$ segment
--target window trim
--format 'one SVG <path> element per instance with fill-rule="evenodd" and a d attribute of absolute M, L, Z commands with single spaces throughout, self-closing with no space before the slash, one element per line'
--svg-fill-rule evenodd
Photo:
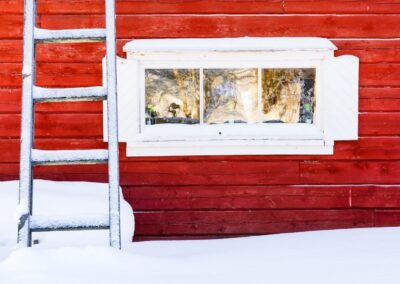
<path fill-rule="evenodd" d="M 181 62 L 177 62 L 173 60 L 144 60 L 140 62 L 138 67 L 139 85 L 139 105 L 134 108 L 140 108 L 138 113 L 140 124 L 134 136 L 136 140 L 145 142 L 172 141 L 192 141 L 197 139 L 206 140 L 228 140 L 226 139 L 243 140 L 262 139 L 266 140 L 273 139 L 304 140 L 323 139 L 322 118 L 321 114 L 322 100 L 318 94 L 322 93 L 321 86 L 318 82 L 321 76 L 321 62 L 316 60 L 279 60 L 260 63 L 260 60 L 238 60 L 234 63 L 230 57 L 230 61 L 222 60 L 205 61 L 195 60 Z M 315 120 L 313 124 L 294 123 L 276 124 L 267 124 L 263 123 L 226 125 L 222 124 L 209 125 L 205 124 L 195 125 L 180 125 L 176 124 L 171 127 L 164 125 L 146 125 L 144 112 L 145 106 L 145 69 L 199 69 L 201 74 L 202 69 L 229 69 L 233 68 L 249 68 L 258 69 L 258 81 L 262 69 L 267 69 L 312 68 L 316 70 L 315 82 L 316 96 Z M 201 76 L 200 78 L 200 103 L 203 94 Z M 294 130 L 297 128 L 301 129 L 310 135 L 305 135 Z M 261 83 L 259 80 L 258 84 L 259 98 L 261 97 Z M 287 131 L 292 133 L 288 138 Z M 169 131 L 162 131 L 163 127 Z M 180 133 L 185 133 L 185 135 L 180 135 Z M 259 103 L 259 111 L 261 106 Z"/>
<path fill-rule="evenodd" d="M 358 57 L 345 55 L 334 58 L 335 47 L 328 39 L 314 38 L 261 38 L 236 38 L 234 39 L 194 39 L 199 45 L 198 49 L 193 43 L 193 39 L 134 40 L 125 45 L 123 50 L 127 52 L 127 59 L 118 59 L 117 64 L 118 75 L 119 117 L 119 142 L 127 142 L 126 156 L 175 156 L 216 155 L 333 155 L 334 140 L 357 140 L 358 117 Z M 309 126 L 318 132 L 316 136 L 311 130 L 305 135 L 280 136 L 272 135 L 268 137 L 245 136 L 239 137 L 228 136 L 217 139 L 208 136 L 191 138 L 185 137 L 177 138 L 153 137 L 147 138 L 139 135 L 140 120 L 137 115 L 144 115 L 144 108 L 140 106 L 139 99 L 140 93 L 144 97 L 144 72 L 139 70 L 144 66 L 165 66 L 169 64 L 167 68 L 179 67 L 194 68 L 200 65 L 204 67 L 213 66 L 219 62 L 231 62 L 223 67 L 251 67 L 263 61 L 268 61 L 268 68 L 272 65 L 283 68 L 314 68 L 314 66 L 309 66 L 310 62 L 316 62 L 316 112 L 314 124 L 260 124 L 263 128 L 268 127 L 272 133 L 274 127 L 290 129 L 293 125 L 302 133 L 301 127 Z M 106 115 L 106 104 L 103 104 L 105 110 L 103 118 L 104 140 L 107 138 Z M 227 125 L 227 128 L 234 126 L 239 129 L 243 124 Z M 195 125 L 174 125 L 183 128 Z M 330 106 L 340 107 L 338 112 Z M 332 90 L 345 91 L 335 94 Z M 294 62 L 303 62 L 299 67 Z M 209 50 L 208 46 L 217 47 Z M 216 125 L 206 125 L 211 128 Z M 103 67 L 103 77 L 105 72 Z"/>

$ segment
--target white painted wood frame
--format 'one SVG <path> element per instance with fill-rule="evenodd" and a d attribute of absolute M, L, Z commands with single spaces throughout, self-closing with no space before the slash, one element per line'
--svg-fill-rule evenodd
<path fill-rule="evenodd" d="M 190 50 L 190 42 L 184 41 L 187 49 L 180 47 L 173 50 L 173 40 L 168 40 L 164 51 L 161 47 L 155 51 L 151 49 L 151 40 L 146 40 L 146 45 L 137 39 L 126 45 L 127 59 L 119 59 L 117 65 L 118 78 L 119 130 L 121 142 L 127 142 L 127 156 L 168 156 L 191 155 L 254 155 L 333 154 L 334 140 L 357 140 L 358 125 L 358 58 L 351 56 L 334 57 L 334 45 L 325 41 L 325 48 L 321 47 L 322 40 L 312 49 L 312 38 L 306 38 L 309 42 L 304 45 L 304 39 L 292 42 L 299 42 L 307 47 L 300 50 L 295 47 L 284 50 L 267 47 L 263 50 L 252 51 L 245 45 L 236 50 L 217 51 L 213 50 Z M 267 124 L 259 122 L 250 124 L 204 124 L 202 117 L 198 125 L 169 124 L 146 125 L 144 113 L 145 87 L 144 73 L 146 69 L 165 69 L 181 68 L 197 69 L 201 70 L 209 68 L 258 68 L 258 80 L 261 69 L 276 68 L 312 68 L 316 70 L 315 81 L 316 107 L 314 113 L 314 120 L 312 124 L 296 123 Z M 139 46 L 144 50 L 136 50 L 133 42 L 140 42 Z M 200 79 L 200 96 L 203 96 L 203 85 Z M 259 79 L 258 89 L 259 93 L 259 107 L 261 86 Z M 216 44 L 223 50 L 222 43 Z M 248 37 L 246 43 L 251 44 Z"/>

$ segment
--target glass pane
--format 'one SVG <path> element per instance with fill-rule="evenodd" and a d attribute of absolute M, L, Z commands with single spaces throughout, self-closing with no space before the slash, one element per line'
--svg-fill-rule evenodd
<path fill-rule="evenodd" d="M 199 69 L 145 69 L 145 115 L 146 124 L 176 123 L 181 124 L 194 124 L 199 123 Z"/>
<path fill-rule="evenodd" d="M 313 123 L 315 106 L 315 69 L 262 69 L 262 102 L 263 122 L 305 123 Z"/>
<path fill-rule="evenodd" d="M 218 123 L 249 123 L 256 122 L 258 117 L 258 82 L 257 69 L 204 69 L 204 122 L 209 124 Z"/>

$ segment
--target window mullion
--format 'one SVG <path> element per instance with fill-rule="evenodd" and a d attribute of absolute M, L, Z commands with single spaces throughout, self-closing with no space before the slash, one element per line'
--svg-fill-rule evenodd
<path fill-rule="evenodd" d="M 258 76 L 258 111 L 258 123 L 262 123 L 262 78 L 261 69 L 259 66 L 257 74 Z"/>
<path fill-rule="evenodd" d="M 200 108 L 200 112 L 199 116 L 200 120 L 200 125 L 204 124 L 204 95 L 203 72 L 203 68 L 200 68 L 199 73 L 200 78 L 199 79 L 199 86 L 200 90 L 199 93 L 200 99 L 199 97 L 200 103 L 199 101 Z"/>

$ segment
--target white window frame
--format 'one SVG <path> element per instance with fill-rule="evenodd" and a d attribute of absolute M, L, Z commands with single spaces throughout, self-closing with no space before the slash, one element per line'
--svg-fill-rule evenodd
<path fill-rule="evenodd" d="M 129 73 L 122 76 L 130 87 L 124 86 L 125 82 L 121 80 L 119 89 L 120 110 L 119 114 L 120 132 L 120 141 L 127 142 L 127 156 L 164 156 L 187 155 L 244 155 L 277 154 L 281 155 L 302 154 L 333 154 L 334 138 L 327 136 L 324 126 L 329 124 L 326 120 L 324 100 L 325 94 L 324 85 L 328 79 L 324 77 L 324 61 L 334 58 L 333 50 L 289 50 L 257 51 L 163 51 L 140 51 L 128 52 L 126 60 L 120 58 L 119 62 L 125 61 L 128 66 Z M 315 68 L 316 72 L 315 83 L 316 106 L 313 124 L 299 123 L 272 123 L 236 124 L 216 124 L 212 125 L 202 124 L 187 125 L 173 124 L 146 125 L 144 112 L 145 108 L 145 80 L 144 75 L 145 69 L 159 69 L 161 68 L 172 69 L 176 68 L 201 70 L 212 68 L 258 68 L 259 109 L 261 92 L 261 69 L 276 68 Z M 200 99 L 200 114 L 202 114 L 203 103 Z M 204 88 L 200 83 L 200 92 Z"/>

